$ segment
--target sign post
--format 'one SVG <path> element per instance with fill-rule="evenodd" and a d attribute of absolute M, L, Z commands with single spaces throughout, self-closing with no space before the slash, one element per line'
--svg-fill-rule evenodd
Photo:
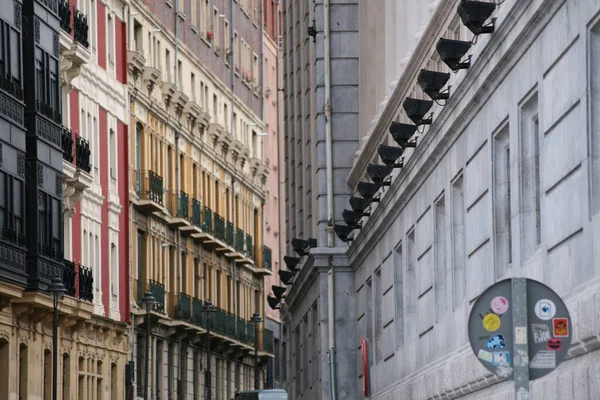
<path fill-rule="evenodd" d="M 561 298 L 551 289 L 542 283 L 524 278 L 514 278 L 501 281 L 491 286 L 479 296 L 471 311 L 468 327 L 471 346 L 477 358 L 488 370 L 502 378 L 514 380 L 514 399 L 519 400 L 529 400 L 529 383 L 551 372 L 562 362 L 568 351 L 571 341 L 570 329 L 571 321 L 567 308 Z"/>

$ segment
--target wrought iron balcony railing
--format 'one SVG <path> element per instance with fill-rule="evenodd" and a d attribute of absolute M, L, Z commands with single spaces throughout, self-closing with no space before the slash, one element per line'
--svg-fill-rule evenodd
<path fill-rule="evenodd" d="M 39 247 L 40 254 L 46 257 L 56 260 L 62 260 L 64 259 L 63 254 L 63 250 L 54 246 L 41 243 L 40 242 Z"/>
<path fill-rule="evenodd" d="M 93 278 L 91 269 L 85 267 L 68 260 L 64 260 L 63 275 L 63 283 L 67 289 L 67 293 L 69 296 L 78 298 L 85 301 L 92 302 L 93 300 Z"/>
<path fill-rule="evenodd" d="M 40 100 L 36 101 L 37 110 L 38 112 L 47 117 L 53 121 L 59 123 L 62 121 L 62 115 L 59 110 L 55 109 L 51 106 Z"/>
<path fill-rule="evenodd" d="M 271 270 L 272 268 L 272 250 L 267 246 L 263 246 L 263 264 L 264 268 Z"/>
<path fill-rule="evenodd" d="M 163 186 L 163 178 L 152 171 L 137 171 L 137 194 L 140 199 L 150 200 L 161 205 L 163 204 L 163 197 L 164 193 Z"/>
<path fill-rule="evenodd" d="M 68 128 L 63 126 L 62 131 L 62 141 L 63 159 L 73 164 L 75 160 L 75 154 L 74 137 L 72 131 Z"/>
<path fill-rule="evenodd" d="M 87 16 L 86 16 L 78 10 L 74 8 L 73 13 L 74 39 L 79 43 L 85 47 L 89 49 L 89 43 L 88 39 L 89 29 Z"/>
<path fill-rule="evenodd" d="M 229 246 L 234 247 L 235 240 L 234 239 L 234 227 L 232 222 L 227 221 L 226 224 L 226 242 Z"/>
<path fill-rule="evenodd" d="M 174 308 L 174 313 L 176 319 L 188 321 L 191 317 L 191 312 L 192 306 L 191 297 L 184 293 L 179 293 L 177 297 L 177 303 Z"/>
<path fill-rule="evenodd" d="M 151 280 L 149 282 L 148 288 L 151 293 L 156 301 L 153 309 L 157 312 L 164 314 L 165 310 L 165 286 L 158 282 Z"/>
<path fill-rule="evenodd" d="M 189 197 L 186 192 L 180 191 L 179 202 L 179 206 L 177 214 L 178 217 L 187 219 L 189 214 Z"/>
<path fill-rule="evenodd" d="M 0 232 L 1 236 L 4 240 L 22 247 L 26 247 L 26 236 L 22 233 L 6 227 L 1 227 Z"/>
<path fill-rule="evenodd" d="M 249 258 L 254 258 L 253 245 L 253 240 L 251 235 L 246 235 L 246 251 L 248 255 Z"/>
<path fill-rule="evenodd" d="M 244 250 L 244 244 L 245 236 L 243 230 L 239 228 L 236 229 L 236 234 L 235 247 L 236 251 L 241 252 Z"/>
<path fill-rule="evenodd" d="M 85 139 L 75 134 L 73 134 L 75 138 L 75 152 L 76 156 L 75 165 L 79 168 L 89 173 L 91 172 L 91 165 L 90 161 L 91 153 L 89 142 Z"/>
<path fill-rule="evenodd" d="M 202 223 L 202 229 L 207 232 L 212 233 L 213 229 L 213 226 L 212 222 L 213 216 L 212 210 L 208 207 L 205 206 L 204 209 Z"/>
<path fill-rule="evenodd" d="M 68 0 L 59 0 L 59 6 L 58 6 L 60 22 L 60 26 L 62 30 L 69 34 L 72 32 L 71 21 L 71 7 Z"/>
<path fill-rule="evenodd" d="M 214 234 L 218 239 L 225 240 L 225 222 L 223 217 L 216 213 L 214 213 Z"/>
<path fill-rule="evenodd" d="M 1 89 L 18 99 L 22 101 L 24 97 L 23 90 L 21 86 L 21 83 L 10 76 L 5 76 L 4 71 L 0 67 L 0 89 Z"/>
<path fill-rule="evenodd" d="M 199 201 L 195 199 L 192 199 L 191 204 L 191 223 L 199 227 L 201 226 L 201 205 Z"/>

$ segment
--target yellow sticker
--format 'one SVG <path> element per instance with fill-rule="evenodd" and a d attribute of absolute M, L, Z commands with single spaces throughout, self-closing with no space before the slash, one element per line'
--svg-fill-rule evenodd
<path fill-rule="evenodd" d="M 495 314 L 489 313 L 483 318 L 483 327 L 488 331 L 493 332 L 499 329 L 501 324 L 501 321 L 499 317 Z"/>

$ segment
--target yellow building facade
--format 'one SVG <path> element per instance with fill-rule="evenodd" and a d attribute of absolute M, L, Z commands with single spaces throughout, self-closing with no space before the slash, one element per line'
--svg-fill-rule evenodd
<path fill-rule="evenodd" d="M 210 328 L 211 374 L 213 399 L 231 399 L 236 391 L 254 388 L 254 350 L 257 342 L 261 383 L 264 378 L 264 365 L 273 352 L 273 333 L 253 324 L 250 319 L 257 312 L 264 321 L 264 276 L 271 274 L 270 261 L 262 255 L 271 252 L 263 247 L 263 209 L 267 168 L 262 159 L 262 147 L 260 143 L 261 119 L 237 95 L 232 103 L 231 90 L 181 42 L 176 42 L 173 34 L 157 15 L 141 2 L 132 1 L 128 56 L 131 121 L 129 171 L 131 210 L 131 285 L 134 334 L 133 343 L 136 395 L 142 396 L 146 377 L 151 398 L 204 398 L 207 378 L 207 328 Z M 150 353 L 146 354 L 147 311 L 141 299 L 149 291 L 157 301 L 150 313 Z M 215 307 L 213 312 L 203 314 L 203 306 L 209 300 Z M 250 95 L 258 97 L 257 88 L 247 85 Z M 143 370 L 147 357 L 149 361 L 148 371 Z M 218 51 L 214 42 L 211 51 Z"/>

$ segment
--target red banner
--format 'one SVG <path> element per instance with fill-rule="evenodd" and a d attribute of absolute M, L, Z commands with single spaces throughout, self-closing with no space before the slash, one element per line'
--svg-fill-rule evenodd
<path fill-rule="evenodd" d="M 363 373 L 363 393 L 366 398 L 369 394 L 369 378 L 368 373 L 369 375 L 368 362 L 368 356 L 367 339 L 362 337 L 361 342 L 362 355 Z"/>

